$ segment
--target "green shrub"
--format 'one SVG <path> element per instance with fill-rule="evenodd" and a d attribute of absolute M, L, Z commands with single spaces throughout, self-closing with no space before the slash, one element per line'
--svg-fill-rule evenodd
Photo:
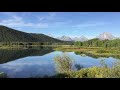
<path fill-rule="evenodd" d="M 0 72 L 0 78 L 6 78 L 7 76 L 4 72 Z"/>
<path fill-rule="evenodd" d="M 116 64 L 112 67 L 110 72 L 109 75 L 110 78 L 120 78 L 120 62 L 116 62 L 118 63 L 114 63 Z"/>
<path fill-rule="evenodd" d="M 115 66 L 111 68 L 99 67 L 95 67 L 97 66 L 89 68 L 84 68 L 78 71 L 72 71 L 69 73 L 64 73 L 60 75 L 63 76 L 70 78 L 120 78 L 120 66 L 116 66 L 115 64 Z"/>
<path fill-rule="evenodd" d="M 92 67 L 90 68 L 84 68 L 78 71 L 72 71 L 69 73 L 63 73 L 62 75 L 62 73 L 59 75 L 64 76 L 70 78 L 109 78 L 110 76 L 109 77 L 110 69 L 108 68 L 96 67 Z"/>
<path fill-rule="evenodd" d="M 120 62 L 115 63 L 111 68 L 107 66 L 104 62 L 104 60 L 101 60 L 101 65 L 103 66 L 99 67 L 95 66 L 94 67 L 86 68 L 81 68 L 81 66 L 79 65 L 77 65 L 78 69 L 80 66 L 80 70 L 76 71 L 72 70 L 72 60 L 68 55 L 64 54 L 63 56 L 59 56 L 55 57 L 55 59 L 57 67 L 58 74 L 56 75 L 55 76 L 55 77 L 60 78 L 120 78 Z"/>

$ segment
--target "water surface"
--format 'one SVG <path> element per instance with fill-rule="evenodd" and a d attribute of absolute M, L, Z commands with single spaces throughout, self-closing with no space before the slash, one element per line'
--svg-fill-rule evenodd
<path fill-rule="evenodd" d="M 7 73 L 7 75 L 11 78 L 21 78 L 34 77 L 38 77 L 51 76 L 56 74 L 55 65 L 53 58 L 57 55 L 60 55 L 64 53 L 68 53 L 73 59 L 74 60 L 74 64 L 79 64 L 85 68 L 88 67 L 96 66 L 100 66 L 100 64 L 101 58 L 94 58 L 89 56 L 85 56 L 79 55 L 73 52 L 67 52 L 55 51 L 51 48 L 41 48 L 39 49 L 33 49 L 17 50 L 0 50 L 0 71 Z M 107 65 L 111 67 L 117 60 L 117 59 L 110 57 L 108 58 L 104 58 Z"/>

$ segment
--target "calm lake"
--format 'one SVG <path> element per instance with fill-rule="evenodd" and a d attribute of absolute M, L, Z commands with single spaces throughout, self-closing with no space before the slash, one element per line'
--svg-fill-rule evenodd
<path fill-rule="evenodd" d="M 0 50 L 0 72 L 4 72 L 7 73 L 8 77 L 13 78 L 21 78 L 34 77 L 38 77 L 51 76 L 56 74 L 54 59 L 53 59 L 56 55 L 60 55 L 64 53 L 65 53 L 65 52 L 58 51 L 54 51 L 53 49 L 49 47 L 44 48 L 42 47 L 38 48 L 24 49 L 19 50 L 21 49 L 5 50 Z M 69 54 L 74 60 L 74 64 L 79 64 L 85 68 L 88 67 L 96 66 L 100 66 L 100 62 L 102 58 L 96 58 L 84 55 L 80 55 L 76 53 L 72 52 L 66 52 L 67 54 Z M 117 59 L 110 57 L 106 58 L 104 58 L 107 65 L 111 67 L 117 60 Z"/>

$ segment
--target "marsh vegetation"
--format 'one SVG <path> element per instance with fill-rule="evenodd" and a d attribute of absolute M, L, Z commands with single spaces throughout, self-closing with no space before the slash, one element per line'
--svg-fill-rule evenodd
<path fill-rule="evenodd" d="M 68 56 L 64 55 L 62 56 L 58 56 L 54 58 L 57 63 L 56 67 L 56 71 L 57 69 L 58 71 L 57 75 L 53 76 L 56 78 L 120 78 L 120 62 L 115 63 L 111 68 L 106 65 L 103 61 L 102 59 L 101 62 L 101 67 L 95 66 L 88 68 L 79 68 L 81 69 L 76 71 L 74 69 L 73 71 L 71 67 L 72 65 L 72 59 Z M 66 68 L 61 68 L 61 66 L 63 66 Z M 67 65 L 66 63 L 67 61 Z M 78 66 L 80 67 L 80 65 Z"/>

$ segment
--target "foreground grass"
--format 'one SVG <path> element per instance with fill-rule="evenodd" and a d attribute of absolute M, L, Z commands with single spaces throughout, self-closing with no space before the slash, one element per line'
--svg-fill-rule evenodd
<path fill-rule="evenodd" d="M 56 65 L 57 63 L 56 67 L 57 66 L 56 70 L 59 70 L 57 75 L 53 76 L 53 78 L 120 78 L 120 62 L 119 62 L 115 64 L 114 64 L 112 68 L 110 68 L 105 64 L 103 63 L 101 67 L 93 66 L 95 67 L 86 68 L 82 68 L 79 70 L 78 71 L 72 70 L 73 69 L 69 67 L 71 67 L 71 58 L 69 56 L 63 55 L 64 56 L 55 57 L 55 61 L 57 62 Z M 61 70 L 61 66 L 63 66 L 66 68 L 62 68 Z"/>
<path fill-rule="evenodd" d="M 89 68 L 84 68 L 78 71 L 72 71 L 68 73 L 59 73 L 53 77 L 58 78 L 120 78 L 120 69 L 118 68 L 110 68 L 96 67 L 93 67 Z"/>

